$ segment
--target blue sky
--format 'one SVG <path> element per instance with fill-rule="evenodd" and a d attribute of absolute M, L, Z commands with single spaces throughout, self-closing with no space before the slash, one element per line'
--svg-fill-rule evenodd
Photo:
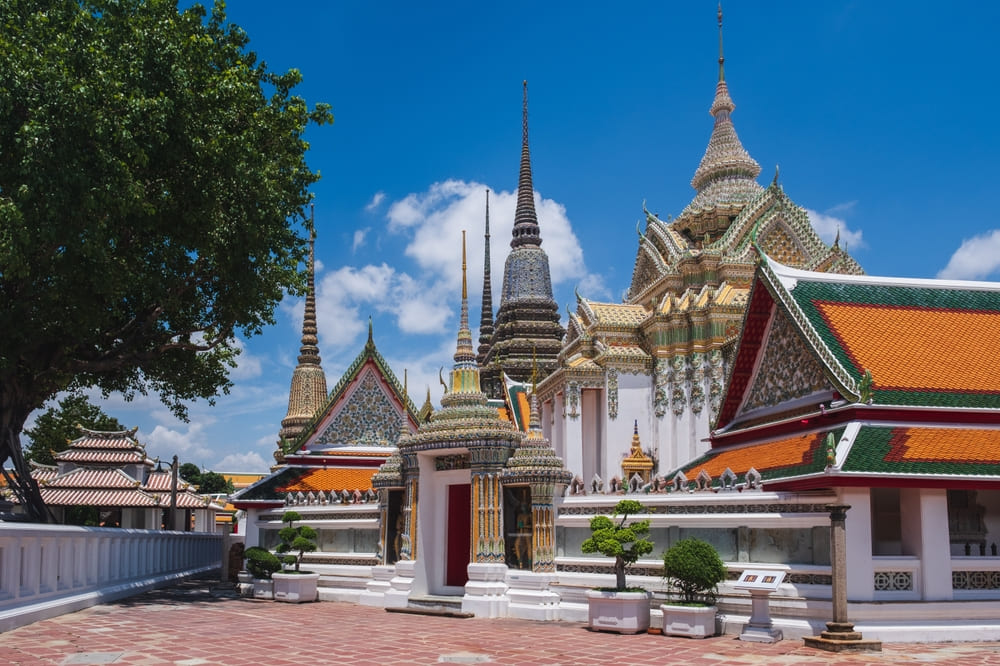
<path fill-rule="evenodd" d="M 419 406 L 429 386 L 435 403 L 439 400 L 438 367 L 450 367 L 458 320 L 461 228 L 469 231 L 471 319 L 478 325 L 482 274 L 484 189 L 490 187 L 493 278 L 496 303 L 509 241 L 520 151 L 522 78 L 529 81 L 531 152 L 543 247 L 549 254 L 557 300 L 563 308 L 575 304 L 574 287 L 585 297 L 618 302 L 630 281 L 643 203 L 662 216 L 678 214 L 695 194 L 689 183 L 710 138 L 718 46 L 715 2 L 542 3 L 284 2 L 230 0 L 227 14 L 250 35 L 250 47 L 277 72 L 296 67 L 303 72 L 302 97 L 333 105 L 335 125 L 309 130 L 309 164 L 324 176 L 315 187 L 320 347 L 330 389 L 364 345 L 369 315 L 373 317 L 376 344 L 399 376 L 409 369 L 411 396 Z M 762 165 L 761 184 L 768 184 L 780 164 L 780 182 L 792 200 L 809 210 L 820 235 L 830 242 L 836 230 L 868 274 L 985 279 L 1000 278 L 1000 215 L 996 214 L 994 166 L 1000 143 L 996 121 L 995 26 L 1000 24 L 1000 4 L 964 2 L 775 2 L 725 4 L 726 77 L 736 109 L 732 117 L 745 149 Z M 103 408 L 138 432 L 151 455 L 179 457 L 217 471 L 264 471 L 271 462 L 300 338 L 302 302 L 286 298 L 275 326 L 245 345 L 234 389 L 214 406 L 192 404 L 190 424 L 174 420 L 154 397 L 126 403 L 112 396 Z"/>

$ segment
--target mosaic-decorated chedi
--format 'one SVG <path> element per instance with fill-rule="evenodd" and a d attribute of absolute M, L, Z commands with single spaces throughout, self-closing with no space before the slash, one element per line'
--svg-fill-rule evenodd
<path fill-rule="evenodd" d="M 523 85 L 522 145 L 517 200 L 510 252 L 505 263 L 500 304 L 487 351 L 480 348 L 483 387 L 489 398 L 502 398 L 504 374 L 519 382 L 529 382 L 536 366 L 544 377 L 555 368 L 564 332 L 560 322 L 559 309 L 553 297 L 548 256 L 541 247 L 542 240 L 535 207 L 528 135 L 527 81 Z M 487 309 L 492 309 L 492 300 L 487 301 L 489 290 L 484 287 L 483 317 L 485 323 Z M 489 267 L 488 254 L 485 266 Z"/>
<path fill-rule="evenodd" d="M 297 365 L 293 372 L 289 397 L 287 414 L 281 423 L 278 446 L 274 454 L 275 460 L 280 466 L 284 461 L 284 451 L 302 432 L 305 427 L 316 415 L 327 401 L 327 386 L 318 346 L 315 291 L 315 231 L 310 239 L 310 250 L 307 277 L 307 290 L 303 320 L 301 344 Z"/>
<path fill-rule="evenodd" d="M 741 325 L 757 257 L 753 243 L 780 262 L 809 270 L 859 274 L 862 270 L 837 241 L 830 247 L 816 235 L 805 210 L 790 201 L 776 178 L 765 188 L 756 181 L 761 169 L 740 142 L 731 117 L 735 108 L 725 77 L 720 9 L 718 81 L 710 110 L 714 123 L 707 147 L 691 181 L 696 195 L 675 219 L 645 211 L 645 229 L 638 229 L 638 246 L 631 285 L 622 304 L 603 303 L 578 296 L 576 312 L 571 312 L 557 370 L 539 385 L 543 424 L 551 424 L 550 438 L 573 472 L 586 481 L 596 477 L 608 480 L 619 473 L 622 459 L 630 454 L 629 442 L 633 423 L 658 464 L 657 475 L 703 453 L 710 425 L 718 413 L 731 352 Z"/>

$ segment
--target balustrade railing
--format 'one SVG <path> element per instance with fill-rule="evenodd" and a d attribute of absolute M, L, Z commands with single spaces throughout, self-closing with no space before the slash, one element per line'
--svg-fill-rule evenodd
<path fill-rule="evenodd" d="M 187 576 L 220 568 L 222 556 L 222 534 L 11 523 L 0 523 L 0 632 L 39 620 L 141 592 Z"/>

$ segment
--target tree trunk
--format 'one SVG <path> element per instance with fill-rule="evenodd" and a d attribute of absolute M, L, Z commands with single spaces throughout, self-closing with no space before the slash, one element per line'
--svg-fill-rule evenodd
<path fill-rule="evenodd" d="M 0 468 L 8 486 L 13 492 L 25 513 L 28 522 L 49 522 L 51 516 L 43 501 L 36 481 L 31 477 L 29 468 L 23 456 L 19 437 L 25 418 L 21 418 L 17 427 L 13 423 L 12 414 L 0 412 Z M 14 466 L 12 470 L 7 469 L 8 458 Z"/>
<path fill-rule="evenodd" d="M 616 579 L 616 587 L 618 591 L 622 591 L 626 589 L 625 562 L 621 557 L 616 557 L 614 568 Z"/>

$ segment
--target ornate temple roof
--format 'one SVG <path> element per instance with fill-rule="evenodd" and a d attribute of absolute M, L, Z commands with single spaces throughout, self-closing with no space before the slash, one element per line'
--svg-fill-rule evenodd
<path fill-rule="evenodd" d="M 743 479 L 753 468 L 770 489 L 803 489 L 851 485 L 882 485 L 936 487 L 1000 487 L 1000 380 L 997 365 L 1000 354 L 1000 283 L 842 275 L 804 271 L 780 265 L 765 255 L 759 266 L 710 452 L 678 470 L 689 480 L 703 474 L 718 481 L 728 470 Z"/>
<path fill-rule="evenodd" d="M 410 429 L 415 429 L 419 420 L 418 411 L 374 343 L 372 322 L 369 320 L 368 337 L 366 344 L 330 393 L 324 405 L 303 428 L 297 439 L 286 443 L 283 454 L 287 456 L 297 451 L 322 452 L 335 447 L 390 447 L 395 445 L 400 430 L 401 414 L 404 414 Z"/>
<path fill-rule="evenodd" d="M 274 455 L 277 462 L 282 463 L 285 450 L 284 442 L 294 442 L 326 402 L 327 396 L 326 376 L 322 368 L 318 346 L 315 289 L 315 230 L 310 239 L 310 250 L 307 283 L 307 291 L 303 321 L 301 344 L 297 365 L 293 372 L 290 389 L 287 414 L 282 421 L 279 436 L 278 448 Z"/>
<path fill-rule="evenodd" d="M 159 467 L 152 470 L 154 462 L 145 456 L 145 448 L 135 439 L 136 429 L 108 432 L 96 431 L 80 428 L 82 436 L 71 442 L 68 449 L 57 456 L 57 466 L 33 465 L 32 477 L 39 485 L 39 489 L 45 503 L 52 506 L 95 506 L 105 508 L 138 508 L 169 507 L 171 503 L 172 473 Z M 198 494 L 195 488 L 182 480 L 178 480 L 177 508 L 222 510 L 222 506 L 214 504 L 210 497 Z M 143 478 L 137 478 L 116 465 L 127 465 L 129 470 L 140 471 Z"/>

